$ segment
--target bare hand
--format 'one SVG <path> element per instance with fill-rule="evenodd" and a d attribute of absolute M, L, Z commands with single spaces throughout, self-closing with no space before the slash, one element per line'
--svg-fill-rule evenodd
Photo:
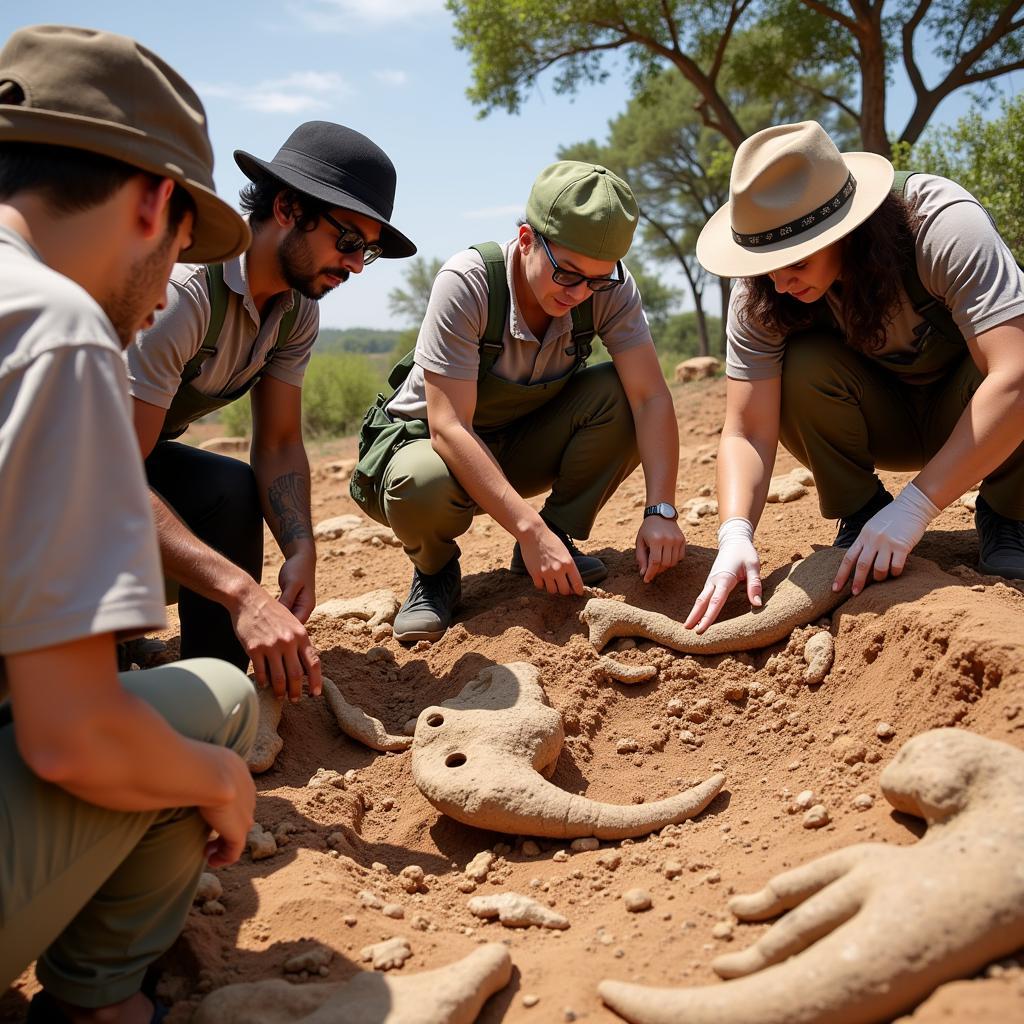
<path fill-rule="evenodd" d="M 752 541 L 753 529 L 749 521 L 736 517 L 726 521 L 719 530 L 719 552 L 711 569 L 704 588 L 696 600 L 684 624 L 685 628 L 693 628 L 696 623 L 696 633 L 703 633 L 717 618 L 730 593 L 741 579 L 745 580 L 748 599 L 753 607 L 760 607 L 762 590 L 759 557 Z"/>
<path fill-rule="evenodd" d="M 582 579 L 576 565 L 564 543 L 545 525 L 536 533 L 529 533 L 519 540 L 524 563 L 537 589 L 545 589 L 548 593 L 566 595 L 575 594 L 580 596 L 584 593 Z"/>
<path fill-rule="evenodd" d="M 282 604 L 272 599 L 264 589 L 256 585 L 232 616 L 235 632 L 253 663 L 254 676 L 259 687 L 266 687 L 269 683 L 278 697 L 288 696 L 293 703 L 301 699 L 303 677 L 308 677 L 310 695 L 319 696 L 323 687 L 319 656 L 302 623 Z"/>
<path fill-rule="evenodd" d="M 256 793 L 252 777 L 244 761 L 231 751 L 222 749 L 224 771 L 230 781 L 235 796 L 227 804 L 197 808 L 200 814 L 216 835 L 207 842 L 205 852 L 210 867 L 221 867 L 235 862 L 244 850 L 247 834 L 252 827 Z"/>
<path fill-rule="evenodd" d="M 316 604 L 315 577 L 315 556 L 304 552 L 286 559 L 279 572 L 278 581 L 281 592 L 279 602 L 295 616 L 300 623 L 306 623 Z"/>
<path fill-rule="evenodd" d="M 635 544 L 637 565 L 645 583 L 649 583 L 661 573 L 677 564 L 685 554 L 685 539 L 676 521 L 653 515 L 644 519 L 638 531 Z"/>

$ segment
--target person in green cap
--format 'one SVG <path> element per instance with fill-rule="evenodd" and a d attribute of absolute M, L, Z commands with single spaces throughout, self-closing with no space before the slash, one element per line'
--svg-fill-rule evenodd
<path fill-rule="evenodd" d="M 602 166 L 563 160 L 545 168 L 535 181 L 517 235 L 502 245 L 487 243 L 459 252 L 443 266 L 434 283 L 415 349 L 393 369 L 389 380 L 395 392 L 368 410 L 360 436 L 360 458 L 349 484 L 352 497 L 369 516 L 391 527 L 415 566 L 410 591 L 394 622 L 394 635 L 399 641 L 436 640 L 446 632 L 462 591 L 458 539 L 479 512 L 490 514 L 515 540 L 509 568 L 551 594 L 578 595 L 608 574 L 604 563 L 578 550 L 573 539 L 587 539 L 600 509 L 641 461 L 644 467 L 647 506 L 637 528 L 636 561 L 645 583 L 677 564 L 686 549 L 674 505 L 678 458 L 678 434 L 672 399 L 662 375 L 636 283 L 623 264 L 637 224 L 639 210 L 628 183 Z M 612 362 L 587 368 L 593 335 L 600 335 Z M 539 514 L 524 498 L 548 492 Z"/>

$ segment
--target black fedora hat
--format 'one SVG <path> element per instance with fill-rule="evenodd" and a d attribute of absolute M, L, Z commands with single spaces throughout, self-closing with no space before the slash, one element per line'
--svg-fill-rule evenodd
<path fill-rule="evenodd" d="M 411 241 L 388 222 L 393 210 L 396 182 L 395 168 L 383 150 L 361 133 L 341 125 L 323 121 L 309 121 L 296 128 L 270 162 L 240 150 L 234 152 L 235 161 L 246 176 L 254 181 L 270 176 L 301 193 L 343 209 L 351 210 L 380 222 L 382 254 L 387 259 L 413 256 L 418 249 Z"/>

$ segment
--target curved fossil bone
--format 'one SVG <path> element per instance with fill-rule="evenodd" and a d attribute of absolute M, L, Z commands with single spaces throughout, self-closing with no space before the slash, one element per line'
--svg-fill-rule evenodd
<path fill-rule="evenodd" d="M 644 637 L 684 653 L 708 655 L 761 648 L 786 638 L 794 629 L 830 612 L 849 596 L 849 583 L 841 592 L 833 592 L 831 584 L 846 552 L 842 549 L 824 548 L 771 574 L 764 580 L 765 600 L 763 607 L 711 625 L 703 634 L 698 634 L 665 615 L 609 599 L 590 599 L 580 614 L 581 621 L 588 626 L 590 641 L 599 652 L 615 637 Z"/>
<path fill-rule="evenodd" d="M 711 802 L 723 785 L 725 775 L 715 774 L 704 783 L 678 795 L 649 804 L 617 805 L 602 803 L 563 791 L 545 779 L 552 774 L 565 737 L 560 714 L 548 705 L 534 665 L 518 662 L 487 667 L 454 698 L 421 711 L 415 728 L 412 759 L 413 779 L 427 800 L 440 811 L 468 825 L 506 833 L 561 838 L 594 836 L 605 840 L 643 835 L 698 814 Z"/>
<path fill-rule="evenodd" d="M 487 999 L 511 980 L 511 959 L 507 948 L 498 942 L 482 946 L 454 964 L 414 975 L 396 976 L 364 971 L 345 983 L 298 986 L 281 979 L 226 986 L 210 994 L 198 1007 L 192 1024 L 333 1024 L 344 1020 L 345 1024 L 473 1024 Z"/>
<path fill-rule="evenodd" d="M 323 696 L 333 716 L 344 733 L 374 750 L 385 752 L 405 751 L 413 744 L 410 737 L 388 733 L 382 722 L 376 718 L 369 715 L 360 708 L 347 702 L 334 682 L 326 676 L 323 679 Z"/>
<path fill-rule="evenodd" d="M 604 1002 L 633 1024 L 871 1024 L 892 1019 L 924 998 L 940 983 L 972 974 L 992 960 L 1015 952 L 1024 940 L 1024 753 L 1010 746 L 957 729 L 936 729 L 912 738 L 880 776 L 884 795 L 896 809 L 925 819 L 929 827 L 924 839 L 908 848 L 867 843 L 839 850 L 774 878 L 758 894 L 734 897 L 729 906 L 740 919 L 759 921 L 790 910 L 747 951 L 720 957 L 712 966 L 723 978 L 740 978 L 724 985 L 675 990 L 604 981 L 598 989 Z"/>

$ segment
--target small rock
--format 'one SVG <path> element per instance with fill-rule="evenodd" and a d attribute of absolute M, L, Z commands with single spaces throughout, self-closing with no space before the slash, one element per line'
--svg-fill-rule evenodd
<path fill-rule="evenodd" d="M 521 1001 L 523 1006 L 527 1008 L 531 1008 L 537 1005 L 540 1001 L 540 997 L 534 994 L 524 994 Z"/>
<path fill-rule="evenodd" d="M 645 890 L 637 888 L 628 890 L 624 893 L 622 898 L 628 911 L 632 913 L 643 912 L 651 909 L 653 905 L 653 900 L 651 894 Z"/>
<path fill-rule="evenodd" d="M 725 700 L 732 702 L 740 702 L 746 699 L 748 695 L 748 688 L 745 684 L 739 683 L 729 683 L 722 689 L 722 695 Z"/>
<path fill-rule="evenodd" d="M 363 890 L 357 893 L 357 898 L 362 906 L 371 909 L 382 909 L 384 905 L 382 898 L 374 892 L 367 890 Z"/>
<path fill-rule="evenodd" d="M 803 657 L 807 667 L 803 675 L 803 682 L 808 685 L 819 685 L 825 678 L 833 666 L 835 650 L 834 639 L 828 630 L 816 633 L 808 639 L 804 646 Z"/>
<path fill-rule="evenodd" d="M 334 953 L 331 948 L 318 944 L 311 949 L 288 958 L 283 965 L 284 972 L 290 974 L 297 974 L 305 971 L 311 974 L 318 973 L 321 967 L 328 967 L 333 959 Z"/>
<path fill-rule="evenodd" d="M 682 875 L 685 866 L 677 860 L 666 860 L 662 866 L 662 872 L 666 878 L 673 879 Z"/>
<path fill-rule="evenodd" d="M 570 921 L 562 915 L 530 898 L 513 892 L 475 897 L 468 902 L 468 910 L 475 916 L 488 920 L 496 918 L 505 927 L 528 927 L 534 925 L 545 928 L 563 930 L 570 927 Z"/>
<path fill-rule="evenodd" d="M 552 860 L 559 863 L 563 863 L 569 861 L 569 854 L 564 850 L 560 849 L 553 854 Z"/>
<path fill-rule="evenodd" d="M 780 477 L 773 477 L 770 482 L 767 497 L 768 503 L 786 503 L 799 499 L 808 493 L 807 488 L 787 475 Z"/>
<path fill-rule="evenodd" d="M 540 855 L 542 851 L 539 845 L 534 840 L 525 840 L 522 845 L 522 852 L 525 857 L 536 857 Z"/>
<path fill-rule="evenodd" d="M 634 753 L 639 750 L 639 744 L 635 739 L 629 738 L 620 738 L 616 744 L 616 752 L 620 754 L 625 754 Z"/>
<path fill-rule="evenodd" d="M 399 904 L 389 903 L 384 905 L 381 909 L 382 914 L 386 917 L 393 919 L 403 919 L 405 916 L 405 909 Z"/>
<path fill-rule="evenodd" d="M 276 854 L 278 850 L 277 843 L 272 834 L 264 829 L 262 825 L 256 822 L 247 835 L 247 845 L 253 861 L 269 858 Z"/>
<path fill-rule="evenodd" d="M 406 892 L 410 894 L 427 890 L 424 883 L 425 875 L 423 869 L 417 865 L 410 865 L 399 871 L 399 883 Z"/>
<path fill-rule="evenodd" d="M 853 765 L 865 760 L 867 750 L 863 743 L 849 736 L 839 736 L 832 745 L 832 753 L 835 758 L 849 765 Z"/>
<path fill-rule="evenodd" d="M 201 907 L 201 914 L 213 916 L 221 916 L 226 912 L 226 908 L 220 900 L 215 899 L 211 899 L 204 902 Z"/>
<path fill-rule="evenodd" d="M 194 900 L 194 902 L 203 903 L 213 900 L 219 900 L 223 894 L 223 887 L 218 877 L 210 872 L 203 872 L 200 877 Z"/>
<path fill-rule="evenodd" d="M 713 926 L 712 931 L 712 937 L 721 941 L 731 941 L 733 937 L 733 926 L 731 922 L 725 921 L 720 921 Z"/>
<path fill-rule="evenodd" d="M 816 795 L 813 790 L 804 790 L 797 795 L 792 803 L 795 810 L 806 810 L 815 804 Z"/>
<path fill-rule="evenodd" d="M 823 804 L 817 804 L 808 809 L 802 820 L 802 827 L 809 829 L 815 829 L 820 828 L 828 824 L 830 820 L 829 813 Z"/>
<path fill-rule="evenodd" d="M 616 850 L 609 850 L 602 853 L 597 859 L 597 863 L 603 868 L 609 871 L 614 871 L 620 866 L 622 859 L 621 854 Z"/>
<path fill-rule="evenodd" d="M 363 962 L 371 962 L 374 969 L 386 971 L 395 968 L 401 968 L 404 964 L 413 954 L 408 940 L 403 937 L 396 937 L 365 947 L 360 951 Z"/>
<path fill-rule="evenodd" d="M 585 837 L 573 840 L 570 845 L 570 850 L 574 853 L 588 852 L 596 850 L 600 848 L 600 841 L 593 837 Z"/>
<path fill-rule="evenodd" d="M 873 807 L 874 799 L 872 795 L 865 793 L 861 793 L 854 797 L 850 804 L 858 811 L 866 811 Z"/>
<path fill-rule="evenodd" d="M 684 701 L 677 697 L 673 697 L 666 703 L 666 710 L 667 714 L 673 717 L 681 717 L 685 710 L 685 705 Z"/>
<path fill-rule="evenodd" d="M 467 878 L 479 883 L 485 881 L 490 870 L 496 858 L 493 852 L 489 850 L 484 850 L 477 854 L 466 867 L 464 870 L 464 874 Z"/>
<path fill-rule="evenodd" d="M 896 735 L 896 730 L 891 724 L 881 721 L 877 723 L 875 731 L 877 737 L 884 740 L 889 739 Z"/>

